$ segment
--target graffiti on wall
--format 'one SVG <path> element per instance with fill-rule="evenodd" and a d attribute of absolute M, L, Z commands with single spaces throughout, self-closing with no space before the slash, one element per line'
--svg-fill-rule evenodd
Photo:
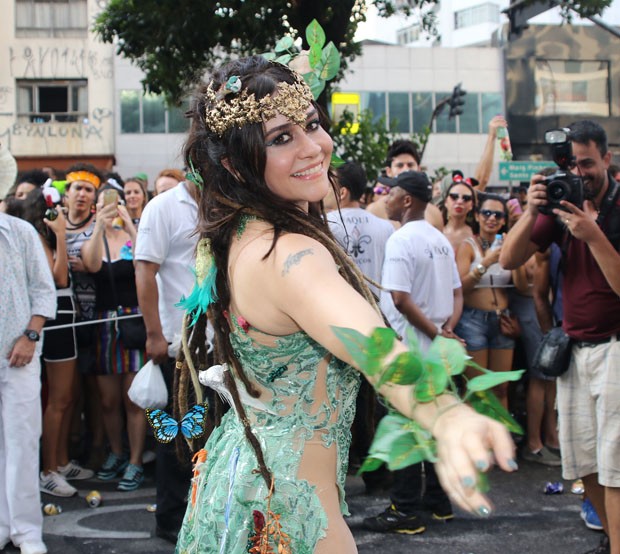
<path fill-rule="evenodd" d="M 11 77 L 16 78 L 30 78 L 37 79 L 42 78 L 91 77 L 95 79 L 110 79 L 113 75 L 113 58 L 100 56 L 98 52 L 85 49 L 54 47 L 42 47 L 34 48 L 26 46 L 20 49 L 9 47 L 9 65 Z"/>
<path fill-rule="evenodd" d="M 59 138 L 83 139 L 87 140 L 92 137 L 103 140 L 103 127 L 90 124 L 86 125 L 66 123 L 47 123 L 43 124 L 29 123 L 15 123 L 0 131 L 0 138 L 5 139 L 10 144 L 11 139 L 15 137 L 56 139 Z"/>

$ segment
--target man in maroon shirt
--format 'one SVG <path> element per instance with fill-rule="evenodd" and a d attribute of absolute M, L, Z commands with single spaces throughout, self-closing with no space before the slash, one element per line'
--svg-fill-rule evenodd
<path fill-rule="evenodd" d="M 569 137 L 575 162 L 572 172 L 582 178 L 585 200 L 581 208 L 562 200 L 562 209 L 553 209 L 550 215 L 539 214 L 539 207 L 547 204 L 546 186 L 541 175 L 533 175 L 529 189 L 527 210 L 506 237 L 500 257 L 501 266 L 514 270 L 537 251 L 544 251 L 553 241 L 565 247 L 565 263 L 563 293 L 564 329 L 574 342 L 570 367 L 558 380 L 558 405 L 563 472 L 564 479 L 582 478 L 588 495 L 601 519 L 606 534 L 598 547 L 589 552 L 620 554 L 620 370 L 620 256 L 616 237 L 611 243 L 609 235 L 620 215 L 618 185 L 608 172 L 611 157 L 604 130 L 596 123 L 584 119 L 571 125 Z"/>

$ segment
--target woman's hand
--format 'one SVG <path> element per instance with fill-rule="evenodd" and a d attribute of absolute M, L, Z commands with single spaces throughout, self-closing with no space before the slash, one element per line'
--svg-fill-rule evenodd
<path fill-rule="evenodd" d="M 501 247 L 487 250 L 482 260 L 482 264 L 488 269 L 492 264 L 498 263 L 501 251 Z"/>
<path fill-rule="evenodd" d="M 66 235 L 66 219 L 63 211 L 59 205 L 56 209 L 58 215 L 53 221 L 46 218 L 43 220 L 46 226 L 54 233 L 58 240 L 64 240 Z"/>
<path fill-rule="evenodd" d="M 438 461 L 435 467 L 443 487 L 452 500 L 462 508 L 483 517 L 488 516 L 492 509 L 488 499 L 477 489 L 478 473 L 487 471 L 495 461 L 505 471 L 512 472 L 518 468 L 514 458 L 515 454 L 515 446 L 507 429 L 500 423 L 479 414 L 466 405 L 462 404 L 448 409 L 438 417 L 432 430 L 437 441 Z"/>
<path fill-rule="evenodd" d="M 124 225 L 124 229 L 131 238 L 133 243 L 135 242 L 136 234 L 137 232 L 132 220 L 125 206 L 119 204 L 118 209 L 118 215 L 122 220 Z"/>

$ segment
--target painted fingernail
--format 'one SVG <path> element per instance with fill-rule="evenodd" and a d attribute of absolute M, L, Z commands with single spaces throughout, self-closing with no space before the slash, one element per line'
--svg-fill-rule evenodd
<path fill-rule="evenodd" d="M 517 462 L 513 459 L 509 459 L 507 462 L 508 467 L 512 470 L 514 471 L 518 470 L 518 466 Z"/>
<path fill-rule="evenodd" d="M 475 485 L 475 480 L 472 476 L 467 476 L 462 479 L 462 483 L 463 487 L 468 488 L 473 488 Z"/>
<path fill-rule="evenodd" d="M 486 506 L 480 506 L 477 511 L 479 516 L 482 517 L 489 517 L 491 512 Z"/>
<path fill-rule="evenodd" d="M 485 460 L 478 460 L 475 465 L 476 465 L 476 468 L 481 471 L 486 471 L 488 468 L 488 462 Z"/>

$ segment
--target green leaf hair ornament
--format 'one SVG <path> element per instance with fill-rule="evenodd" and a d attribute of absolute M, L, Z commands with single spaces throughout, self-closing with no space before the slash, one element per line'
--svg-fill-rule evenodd
<path fill-rule="evenodd" d="M 523 434 L 523 430 L 489 389 L 499 384 L 520 379 L 523 370 L 499 372 L 493 372 L 481 367 L 470 359 L 460 341 L 437 336 L 425 355 L 421 354 L 415 334 L 408 329 L 407 336 L 409 350 L 399 354 L 387 363 L 386 358 L 392 351 L 397 335 L 392 329 L 377 328 L 368 336 L 350 328 L 332 327 L 334 334 L 341 341 L 354 362 L 365 374 L 373 379 L 373 386 L 377 389 L 386 384 L 403 385 L 413 385 L 412 400 L 413 404 L 434 402 L 439 395 L 447 393 L 453 395 L 459 402 L 440 410 L 437 417 L 453 407 L 466 402 L 478 412 L 502 423 L 512 433 Z M 375 470 L 385 462 L 390 470 L 400 469 L 425 460 L 437 462 L 436 441 L 431 432 L 393 409 L 380 421 L 367 457 L 358 473 Z M 475 368 L 483 374 L 469 380 L 463 376 L 467 384 L 461 395 L 453 377 L 462 375 L 467 366 Z M 485 487 L 486 480 L 482 478 L 479 482 L 480 491 Z"/>
<path fill-rule="evenodd" d="M 176 306 L 183 309 L 191 318 L 190 326 L 194 325 L 202 314 L 206 313 L 209 307 L 217 298 L 216 283 L 217 271 L 211 250 L 210 239 L 203 238 L 198 242 L 196 254 L 195 283 L 193 289 L 188 297 L 183 296 L 180 301 Z"/>
<path fill-rule="evenodd" d="M 190 171 L 186 172 L 185 177 L 194 184 L 202 191 L 204 185 L 204 181 L 202 177 L 198 171 L 196 171 L 191 159 L 189 159 Z"/>

